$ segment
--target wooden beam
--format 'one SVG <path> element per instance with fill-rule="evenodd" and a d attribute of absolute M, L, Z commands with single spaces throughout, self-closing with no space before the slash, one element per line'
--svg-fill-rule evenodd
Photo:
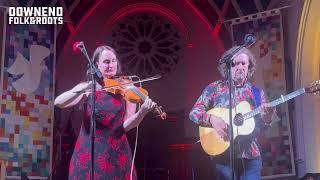
<path fill-rule="evenodd" d="M 56 36 L 58 36 L 60 32 L 61 31 L 63 26 L 59 25 L 60 26 L 56 26 L 57 30 L 56 32 Z"/>
<path fill-rule="evenodd" d="M 80 0 L 77 0 L 73 2 L 69 9 L 70 15 L 72 13 L 75 8 L 76 6 L 77 8 L 77 6 L 80 2 Z"/>
<path fill-rule="evenodd" d="M 26 5 L 27 7 L 31 7 L 33 5 L 34 1 L 35 0 L 29 0 Z"/>
<path fill-rule="evenodd" d="M 230 4 L 230 0 L 226 0 L 224 3 L 222 10 L 222 15 L 221 13 L 222 17 L 221 20 L 224 20 L 224 18 L 226 15 Z"/>
<path fill-rule="evenodd" d="M 279 0 L 271 0 L 269 3 L 268 8 L 267 6 L 267 10 L 273 9 L 277 7 L 276 6 L 279 4 Z"/>
<path fill-rule="evenodd" d="M 18 1 L 16 0 L 10 0 L 12 1 L 8 1 L 8 5 L 11 6 L 13 6 L 18 7 L 19 5 Z"/>
<path fill-rule="evenodd" d="M 67 22 L 71 22 L 69 23 L 73 24 L 70 16 L 70 13 L 66 5 L 64 0 L 60 0 L 60 3 L 63 9 L 64 13 L 63 12 L 64 16 L 64 21 Z"/>
<path fill-rule="evenodd" d="M 227 14 L 229 6 L 230 6 L 230 0 L 226 0 L 224 3 L 222 10 L 222 17 L 220 19 L 220 23 L 222 23 L 229 34 L 231 34 L 231 30 L 230 26 L 226 23 L 224 23 L 222 22 L 224 22 L 226 14 Z"/>
<path fill-rule="evenodd" d="M 265 11 L 252 14 L 246 15 L 247 16 L 238 17 L 226 20 L 225 19 L 224 23 L 232 22 L 231 21 L 239 19 L 240 21 L 240 18 L 246 18 L 250 17 L 255 16 L 261 13 L 268 13 L 272 11 L 280 10 L 292 7 L 292 5 L 287 5 L 289 6 L 285 6 L 277 8 L 276 8 L 269 10 L 265 10 Z"/>
<path fill-rule="evenodd" d="M 213 0 L 208 0 L 209 3 L 218 15 L 219 17 L 219 21 L 223 22 L 224 20 L 224 18 L 227 12 L 230 2 L 230 0 L 226 0 L 223 5 L 222 9 L 221 11 Z"/>
<path fill-rule="evenodd" d="M 222 23 L 227 31 L 228 31 L 229 35 L 231 33 L 231 29 L 229 25 L 227 23 L 223 23 L 228 9 L 228 8 L 230 4 L 230 0 L 226 0 L 223 5 L 222 9 L 221 11 L 213 0 L 208 0 L 208 1 L 211 6 L 215 11 L 218 14 L 219 18 L 217 23 Z M 217 27 L 217 24 L 216 25 Z"/>
<path fill-rule="evenodd" d="M 255 5 L 258 11 L 260 12 L 264 11 L 261 1 L 262 0 L 254 0 Z"/>
<path fill-rule="evenodd" d="M 233 6 L 239 17 L 243 16 L 244 15 L 241 9 L 240 8 L 240 7 L 236 0 L 231 0 L 231 2 Z"/>
<path fill-rule="evenodd" d="M 51 7 L 55 6 L 58 0 L 53 0 L 51 1 L 49 6 Z"/>
<path fill-rule="evenodd" d="M 211 6 L 215 11 L 217 13 L 220 18 L 221 14 L 221 11 L 213 0 L 208 0 L 208 1 Z"/>

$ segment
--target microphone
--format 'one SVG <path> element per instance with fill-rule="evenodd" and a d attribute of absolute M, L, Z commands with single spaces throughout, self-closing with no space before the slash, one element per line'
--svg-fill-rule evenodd
<path fill-rule="evenodd" d="M 84 43 L 82 42 L 74 42 L 73 47 L 73 52 L 78 53 L 82 50 L 84 46 L 83 47 Z"/>
<path fill-rule="evenodd" d="M 103 88 L 104 86 L 104 79 L 103 75 L 99 69 L 97 68 L 96 64 L 92 64 L 92 68 L 94 69 L 91 69 L 91 67 L 89 63 L 87 65 L 87 75 L 89 75 L 93 74 L 94 77 L 97 83 L 99 83 Z M 93 72 L 90 71 L 93 70 Z"/>
<path fill-rule="evenodd" d="M 228 62 L 228 61 L 232 63 L 233 62 L 233 58 L 240 52 L 241 52 L 243 48 L 248 47 L 249 47 L 255 43 L 256 41 L 256 39 L 253 34 L 246 34 L 244 38 L 244 42 L 243 45 L 240 46 L 236 49 L 235 49 L 224 57 L 219 60 L 219 64 L 222 64 Z"/>
<path fill-rule="evenodd" d="M 256 39 L 253 34 L 246 34 L 244 38 L 244 46 L 246 47 L 250 46 L 256 42 Z"/>
<path fill-rule="evenodd" d="M 103 87 L 104 87 L 104 78 L 101 72 L 95 65 L 94 63 L 93 65 L 95 70 L 94 77 L 99 84 Z"/>
<path fill-rule="evenodd" d="M 86 57 L 89 63 L 88 62 L 89 68 L 89 73 L 93 75 L 94 79 L 103 87 L 104 87 L 104 79 L 103 75 L 99 69 L 97 68 L 96 64 L 93 63 L 91 59 L 90 59 L 88 55 L 83 41 L 79 41 L 81 42 L 75 42 L 73 45 L 73 51 L 76 53 L 83 52 L 83 53 Z"/>

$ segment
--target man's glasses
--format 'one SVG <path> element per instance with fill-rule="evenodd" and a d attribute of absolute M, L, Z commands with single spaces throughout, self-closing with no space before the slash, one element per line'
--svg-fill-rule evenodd
<path fill-rule="evenodd" d="M 243 62 L 232 62 L 232 67 L 233 67 L 237 66 L 241 64 L 242 66 L 249 65 L 247 63 Z"/>

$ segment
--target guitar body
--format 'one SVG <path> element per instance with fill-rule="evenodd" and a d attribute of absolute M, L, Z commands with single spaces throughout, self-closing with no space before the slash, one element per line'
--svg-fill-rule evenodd
<path fill-rule="evenodd" d="M 220 137 L 214 128 L 203 127 L 199 127 L 199 132 L 201 145 L 206 153 L 210 155 L 217 155 L 221 154 L 227 150 L 230 145 L 230 141 L 228 140 L 226 141 Z M 233 124 L 233 131 L 234 139 L 239 135 L 248 135 L 252 133 L 255 127 L 255 122 L 253 117 L 245 120 L 241 126 L 237 126 Z M 223 119 L 225 123 L 229 125 L 229 109 L 225 108 L 213 108 L 206 113 L 217 116 Z M 251 111 L 251 107 L 249 103 L 245 101 L 243 101 L 237 105 L 236 108 L 232 109 L 232 120 L 236 114 L 237 113 L 245 114 Z"/>
<path fill-rule="evenodd" d="M 199 127 L 200 141 L 203 148 L 206 153 L 210 155 L 217 155 L 221 154 L 227 150 L 230 145 L 230 141 L 222 139 L 213 128 Z M 247 101 L 242 101 L 237 105 L 235 109 L 232 109 L 232 115 L 233 115 L 232 119 L 234 119 L 236 113 L 240 113 L 246 116 L 242 125 L 237 127 L 233 122 L 233 136 L 234 140 L 238 135 L 248 135 L 252 133 L 255 127 L 254 115 L 261 113 L 259 108 L 252 110 L 250 105 Z M 274 107 L 296 97 L 305 93 L 310 93 L 315 95 L 320 94 L 320 80 L 317 80 L 309 85 L 309 86 L 295 91 L 291 93 L 284 96 L 283 95 L 279 98 L 267 104 L 270 107 Z M 229 125 L 229 109 L 225 108 L 213 108 L 206 113 L 217 116 L 223 119 L 225 123 Z"/>

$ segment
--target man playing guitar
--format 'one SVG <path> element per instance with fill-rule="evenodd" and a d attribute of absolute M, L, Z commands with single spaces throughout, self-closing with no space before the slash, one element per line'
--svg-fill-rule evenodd
<path fill-rule="evenodd" d="M 242 171 L 237 175 L 244 179 L 261 179 L 262 161 L 256 136 L 259 131 L 271 123 L 274 115 L 276 118 L 275 108 L 268 106 L 264 92 L 254 86 L 250 81 L 256 69 L 256 61 L 250 51 L 245 47 L 241 53 L 234 57 L 233 63 L 231 69 L 233 87 L 232 96 L 232 102 L 233 114 L 238 114 L 235 119 L 234 132 L 237 136 L 237 128 L 238 126 L 240 131 L 248 131 L 245 136 L 241 136 L 235 141 L 236 161 L 240 161 L 243 166 Z M 209 127 L 214 130 L 220 140 L 217 141 L 225 142 L 229 139 L 228 134 L 228 120 L 221 119 L 223 116 L 216 115 L 223 109 L 229 109 L 229 103 L 228 72 L 226 64 L 220 64 L 218 69 L 223 78 L 222 80 L 216 81 L 210 84 L 205 88 L 190 112 L 190 119 L 201 127 Z M 219 179 L 231 179 L 231 169 L 228 165 L 228 161 L 224 156 L 229 154 L 224 152 L 224 153 L 214 157 L 218 163 L 216 165 L 216 171 Z M 238 106 L 242 102 L 246 102 L 250 109 L 250 110 L 260 106 L 260 111 L 261 115 L 252 118 L 252 122 L 248 121 L 243 121 L 243 114 Z M 234 50 L 237 46 L 230 49 L 223 54 L 222 58 Z M 221 110 L 214 113 L 209 113 L 212 108 Z M 225 147 L 221 147 L 223 152 Z M 220 146 L 216 144 L 212 146 Z"/>

